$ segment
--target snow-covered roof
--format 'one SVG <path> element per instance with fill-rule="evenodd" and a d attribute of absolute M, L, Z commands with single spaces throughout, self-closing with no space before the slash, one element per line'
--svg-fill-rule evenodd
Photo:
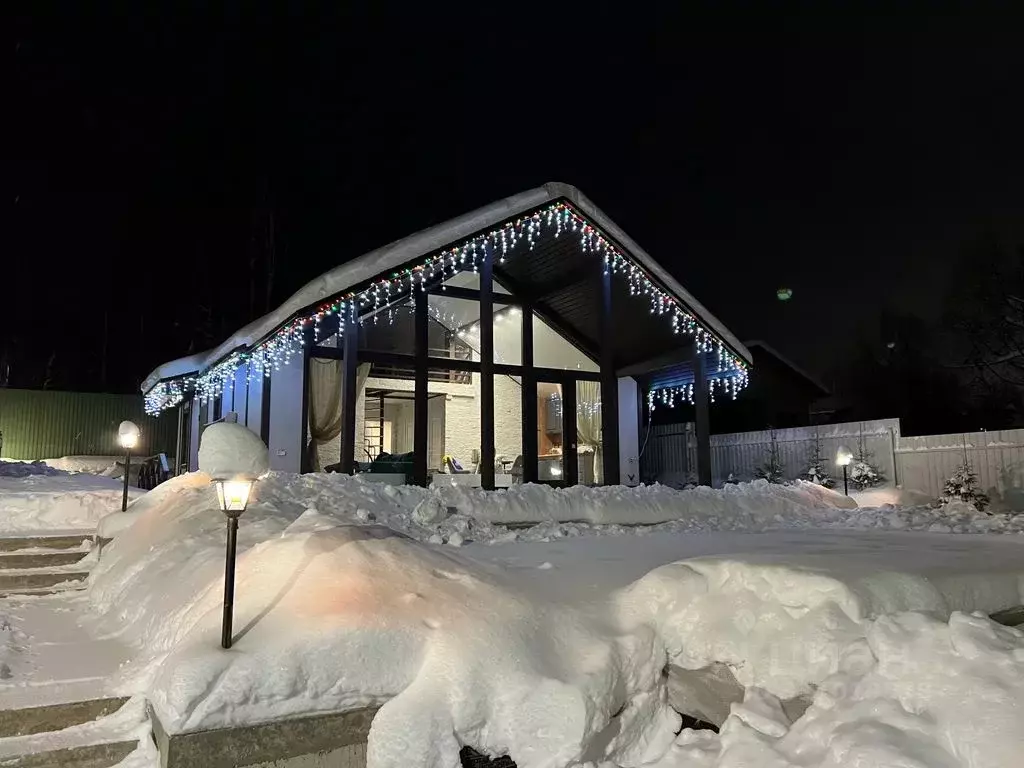
<path fill-rule="evenodd" d="M 576 188 L 565 183 L 551 182 L 540 187 L 508 197 L 398 240 L 331 269 L 308 283 L 275 310 L 245 326 L 212 350 L 170 361 L 159 366 L 148 375 L 140 387 L 143 392 L 149 392 L 158 382 L 201 372 L 226 357 L 234 350 L 255 345 L 286 323 L 300 311 L 415 260 L 517 216 L 558 200 L 566 200 L 607 236 L 618 243 L 641 266 L 693 314 L 696 319 L 730 348 L 734 354 L 749 364 L 752 357 L 744 345 L 676 280 L 606 215 Z"/>

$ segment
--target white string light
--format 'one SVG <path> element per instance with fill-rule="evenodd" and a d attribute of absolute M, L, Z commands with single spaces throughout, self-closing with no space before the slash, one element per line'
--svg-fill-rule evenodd
<path fill-rule="evenodd" d="M 325 302 L 307 314 L 294 318 L 251 350 L 235 352 L 206 371 L 159 383 L 146 394 L 146 411 L 155 414 L 179 404 L 187 394 L 194 393 L 202 402 L 220 393 L 242 364 L 249 364 L 249 375 L 262 372 L 265 376 L 285 365 L 303 349 L 306 326 L 311 326 L 314 342 L 319 340 L 319 324 L 326 316 L 339 315 L 339 338 L 343 333 L 343 318 L 347 312 L 350 320 L 358 322 L 364 308 L 381 309 L 408 295 L 417 286 L 424 292 L 429 280 L 445 280 L 463 270 L 478 271 L 479 265 L 488 252 L 497 252 L 502 263 L 525 241 L 531 251 L 546 232 L 557 238 L 565 230 L 579 234 L 581 250 L 602 257 L 605 271 L 626 279 L 630 295 L 647 298 L 651 315 L 668 316 L 673 333 L 691 336 L 699 352 L 717 352 L 717 371 L 708 380 L 731 379 L 728 390 L 733 396 L 746 385 L 749 377 L 746 365 L 672 296 L 658 287 L 643 268 L 624 254 L 572 207 L 563 202 L 557 202 L 427 258 L 422 264 L 392 273 L 391 277 L 379 279 L 358 293 L 350 292 Z"/>

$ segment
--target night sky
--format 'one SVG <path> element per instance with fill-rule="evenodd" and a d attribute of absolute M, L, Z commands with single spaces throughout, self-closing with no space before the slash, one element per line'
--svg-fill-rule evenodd
<path fill-rule="evenodd" d="M 250 286 L 249 263 L 264 264 L 269 223 L 274 229 L 273 306 L 323 271 L 387 242 L 499 198 L 555 179 L 577 185 L 742 339 L 761 338 L 822 377 L 870 330 L 886 307 L 931 320 L 938 316 L 962 244 L 990 232 L 1024 241 L 1024 58 L 1020 15 L 984 13 L 943 5 L 859 4 L 856 14 L 835 4 L 673 4 L 675 11 L 654 11 L 642 3 L 413 5 L 287 4 L 234 3 L 214 10 L 184 3 L 34 3 L 15 21 L 14 84 L 6 99 L 8 173 L 14 234 L 5 247 L 0 305 L 0 356 L 12 385 L 130 392 L 157 363 L 214 345 L 267 307 L 264 284 Z M 775 299 L 780 285 L 794 289 L 790 303 Z"/>

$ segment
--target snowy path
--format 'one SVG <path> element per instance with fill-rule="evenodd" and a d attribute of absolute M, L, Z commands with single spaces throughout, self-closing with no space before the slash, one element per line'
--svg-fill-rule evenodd
<path fill-rule="evenodd" d="M 963 600 L 981 604 L 993 611 L 1006 606 L 988 607 L 989 603 L 1010 600 L 1020 601 L 1020 590 L 1024 580 L 1024 537 L 997 535 L 957 535 L 902 532 L 824 530 L 757 533 L 728 532 L 684 534 L 653 533 L 649 535 L 609 536 L 585 536 L 549 541 L 465 546 L 462 553 L 480 562 L 495 565 L 513 574 L 516 583 L 555 599 L 570 601 L 599 599 L 610 591 L 627 586 L 658 566 L 689 558 L 715 556 L 755 563 L 780 563 L 826 573 L 845 583 L 863 583 L 887 572 L 911 574 L 929 579 L 947 599 L 959 604 L 958 590 Z"/>

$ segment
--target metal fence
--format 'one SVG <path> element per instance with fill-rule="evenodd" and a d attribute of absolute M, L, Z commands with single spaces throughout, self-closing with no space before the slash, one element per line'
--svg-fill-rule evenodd
<path fill-rule="evenodd" d="M 129 419 L 139 425 L 141 432 L 140 446 L 134 451 L 139 455 L 150 455 L 162 452 L 173 455 L 176 441 L 177 418 L 173 410 L 156 419 L 145 415 L 142 396 L 12 389 L 0 388 L 0 432 L 3 438 L 0 455 L 5 458 L 31 460 L 54 458 L 70 455 L 114 455 L 123 452 L 117 443 L 117 427 L 122 420 Z"/>
<path fill-rule="evenodd" d="M 969 463 L 978 476 L 980 488 L 996 502 L 1014 509 L 1024 509 L 1024 429 L 1001 431 L 902 437 L 898 418 L 775 430 L 774 435 L 785 479 L 796 479 L 806 472 L 817 433 L 823 456 L 833 458 L 841 446 L 856 452 L 862 445 L 887 482 L 936 498 L 942 493 L 945 482 L 959 466 Z M 696 480 L 696 440 L 692 423 L 653 426 L 642 459 L 645 480 L 677 484 Z M 731 476 L 740 481 L 753 479 L 757 469 L 768 461 L 772 440 L 771 430 L 711 436 L 712 480 L 717 487 Z"/>
<path fill-rule="evenodd" d="M 841 446 L 855 452 L 862 446 L 884 477 L 891 480 L 899 474 L 895 459 L 895 449 L 899 439 L 899 419 L 869 421 L 775 430 L 774 437 L 785 478 L 796 479 L 806 471 L 817 433 L 824 457 L 834 457 Z M 696 474 L 696 437 L 691 423 L 653 426 L 644 451 L 643 469 L 646 479 L 676 484 L 694 479 Z M 771 449 L 773 432 L 765 431 L 713 435 L 711 439 L 712 483 L 717 486 L 732 478 L 740 481 L 754 479 L 756 470 L 767 462 Z"/>
<path fill-rule="evenodd" d="M 1014 509 L 1024 509 L 1024 429 L 1000 431 L 936 435 L 902 438 L 898 443 L 896 454 L 901 485 L 905 488 L 923 491 L 935 497 L 941 493 L 945 480 L 966 461 L 978 475 L 980 488 L 998 504 Z"/>

